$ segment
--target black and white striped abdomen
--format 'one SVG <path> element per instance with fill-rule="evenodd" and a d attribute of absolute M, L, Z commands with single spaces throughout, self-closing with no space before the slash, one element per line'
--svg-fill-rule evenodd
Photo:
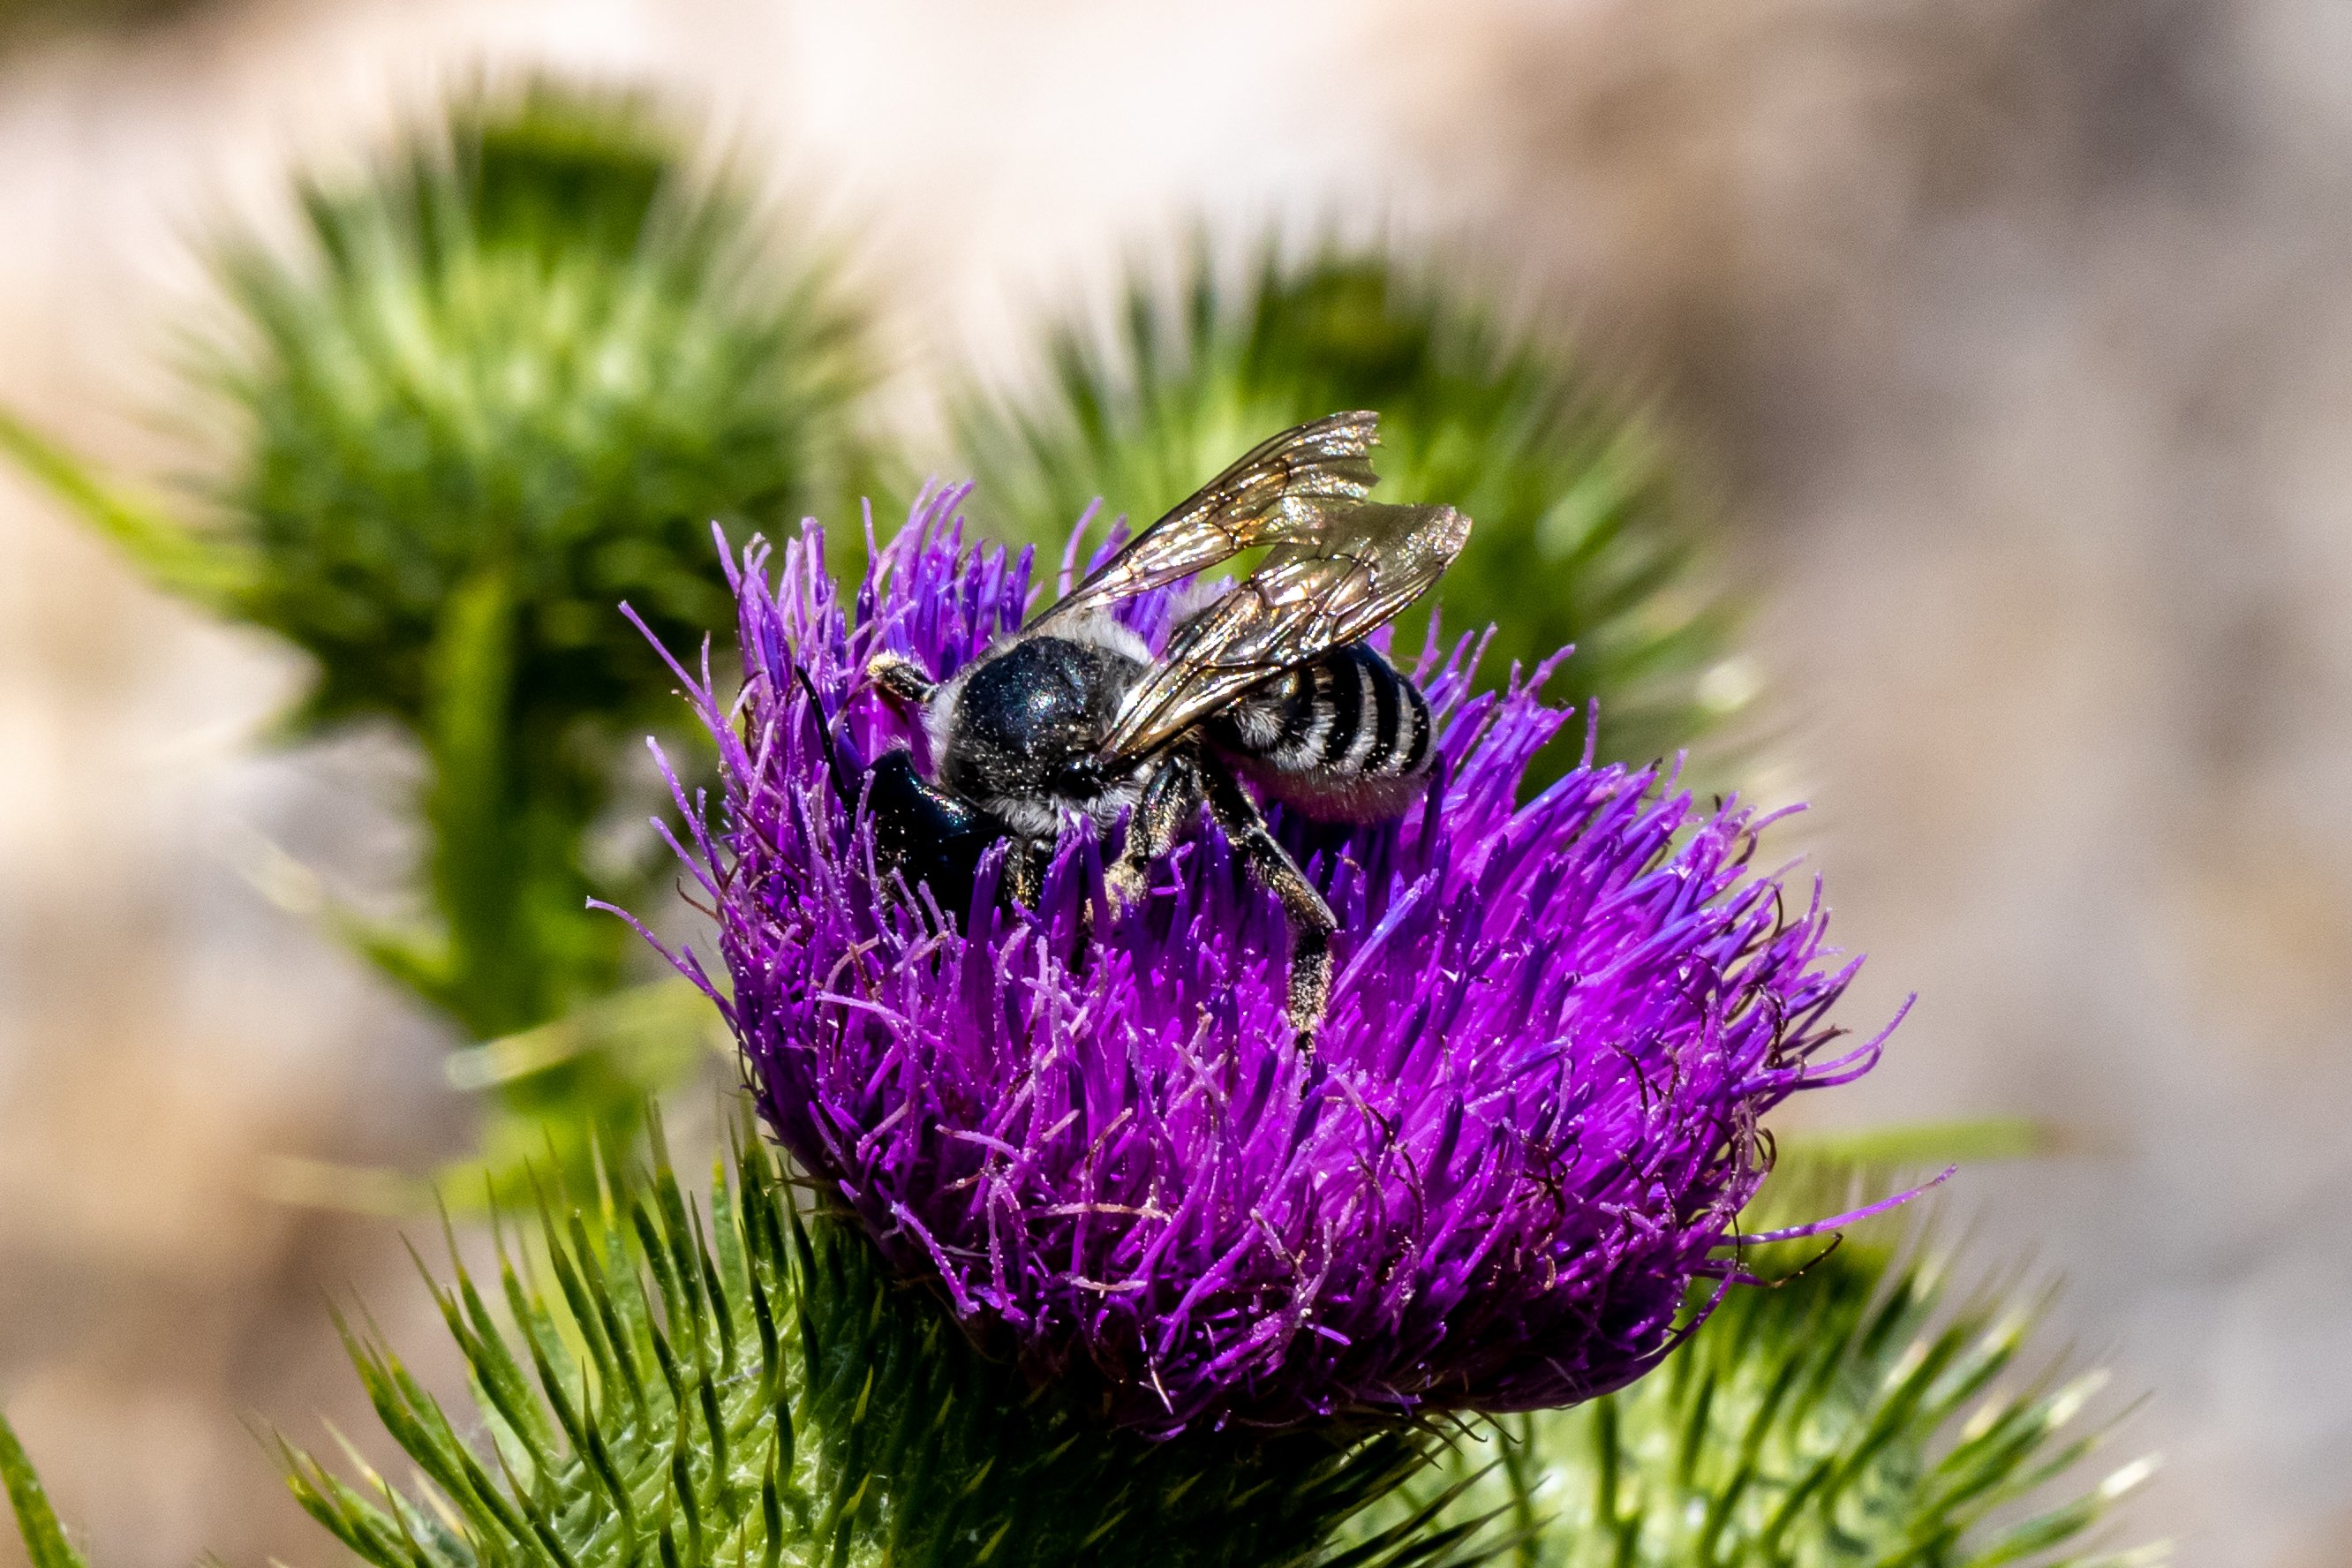
<path fill-rule="evenodd" d="M 1374 821 L 1401 812 L 1418 795 L 1433 753 L 1434 724 L 1426 700 L 1412 682 L 1370 647 L 1358 642 L 1337 647 L 1267 683 L 1210 718 L 1202 728 L 1209 742 L 1271 795 L 1316 816 Z"/>

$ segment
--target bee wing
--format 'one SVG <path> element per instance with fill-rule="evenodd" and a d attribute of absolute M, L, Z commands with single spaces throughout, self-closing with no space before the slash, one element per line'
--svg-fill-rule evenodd
<path fill-rule="evenodd" d="M 1294 427 L 1261 443 L 1186 500 L 1136 535 L 1115 556 L 1032 623 L 1033 629 L 1181 580 L 1253 547 L 1311 540 L 1327 524 L 1332 505 L 1361 500 L 1376 481 L 1368 453 L 1377 438 L 1378 414 L 1363 411 L 1336 414 Z"/>
<path fill-rule="evenodd" d="M 1259 570 L 1175 632 L 1162 658 L 1128 697 L 1100 753 L 1107 762 L 1145 755 L 1259 683 L 1336 647 L 1360 639 L 1384 624 L 1435 583 L 1463 547 L 1471 521 L 1449 506 L 1352 503 L 1324 507 L 1312 539 L 1275 547 Z"/>

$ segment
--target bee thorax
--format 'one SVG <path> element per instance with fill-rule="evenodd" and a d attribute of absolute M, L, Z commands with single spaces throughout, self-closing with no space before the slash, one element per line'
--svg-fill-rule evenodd
<path fill-rule="evenodd" d="M 1105 776 L 1094 763 L 1122 700 L 1145 666 L 1139 641 L 1084 624 L 1070 635 L 1020 637 L 983 657 L 935 694 L 926 713 L 943 785 L 980 805 L 1024 838 L 1050 839 L 1065 825 L 1080 820 L 1109 821 L 1133 804 L 1137 790 L 1124 776 Z"/>

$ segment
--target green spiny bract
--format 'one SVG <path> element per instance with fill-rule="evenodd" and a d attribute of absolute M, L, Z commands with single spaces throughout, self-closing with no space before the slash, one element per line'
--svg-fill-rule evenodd
<path fill-rule="evenodd" d="M 1950 1258 L 1914 1231 L 1900 1244 L 1852 1240 L 1776 1287 L 1732 1289 L 1687 1345 L 1635 1386 L 1575 1409 L 1510 1417 L 1486 1427 L 1382 1508 L 1395 1510 L 1482 1471 L 1438 1517 L 1500 1512 L 1520 1542 L 1502 1561 L 1540 1568 L 1827 1568 L 1843 1563 L 1981 1568 L 2002 1563 L 2076 1568 L 2149 1561 L 2148 1551 L 2106 1554 L 2084 1550 L 2092 1530 L 2154 1466 L 2141 1459 L 2090 1482 L 2063 1483 L 2103 1436 L 2079 1418 L 2105 1375 L 2020 1366 L 2039 1310 L 2016 1303 L 2019 1281 L 1957 1299 L 1949 1288 Z M 1766 1255 L 1787 1268 L 1812 1243 L 1782 1243 Z"/>
<path fill-rule="evenodd" d="M 1381 250 L 1330 247 L 1288 260 L 1269 242 L 1252 277 L 1236 286 L 1197 245 L 1171 288 L 1140 269 L 1125 285 L 1118 331 L 1107 343 L 1084 326 L 1064 323 L 1047 337 L 1048 381 L 1034 397 L 967 395 L 954 416 L 963 458 L 978 477 L 972 515 L 1012 536 L 1057 544 L 1074 517 L 1097 495 L 1140 526 L 1270 432 L 1342 408 L 1381 413 L 1381 500 L 1453 503 L 1475 521 L 1470 542 L 1439 590 L 1453 625 L 1498 628 L 1485 668 L 1498 673 L 1577 645 L 1552 688 L 1557 700 L 1601 698 L 1602 756 L 1640 760 L 1671 752 L 1723 713 L 1700 702 L 1700 677 L 1723 656 L 1727 614 L 1702 585 L 1694 517 L 1669 483 L 1665 457 L 1643 420 L 1612 405 L 1574 360 L 1505 323 L 1474 295 L 1440 282 L 1433 269 Z M 1583 740 L 1581 726 L 1561 748 L 1563 766 Z"/>
<path fill-rule="evenodd" d="M 520 1265 L 502 1244 L 498 1287 L 487 1292 L 457 1262 L 435 1294 L 463 1353 L 478 1410 L 452 1420 L 382 1343 L 352 1334 L 352 1356 L 383 1421 L 430 1485 L 397 1492 L 371 1472 L 350 1483 L 289 1446 L 284 1449 L 294 1495 L 336 1537 L 378 1568 L 478 1568 L 490 1563 L 802 1564 L 1234 1564 L 1373 1568 L 1466 1562 L 1477 1520 L 1434 1521 L 1444 1493 L 1396 1513 L 1384 1534 L 1343 1551 L 1325 1545 L 1342 1521 L 1423 1467 L 1429 1439 L 1396 1431 L 1269 1436 L 1231 1431 L 1156 1444 L 1108 1430 L 972 1348 L 935 1298 L 888 1279 L 869 1242 L 845 1223 L 800 1215 L 772 1156 L 753 1144 L 714 1177 L 707 1218 L 667 1168 L 541 1215 Z"/>

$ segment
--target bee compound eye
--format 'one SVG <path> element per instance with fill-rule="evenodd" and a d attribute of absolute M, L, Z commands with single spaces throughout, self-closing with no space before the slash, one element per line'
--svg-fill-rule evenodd
<path fill-rule="evenodd" d="M 1055 772 L 1051 786 L 1055 794 L 1069 799 L 1088 799 L 1101 794 L 1102 783 L 1100 773 L 1094 758 L 1082 754 L 1066 759 Z"/>

